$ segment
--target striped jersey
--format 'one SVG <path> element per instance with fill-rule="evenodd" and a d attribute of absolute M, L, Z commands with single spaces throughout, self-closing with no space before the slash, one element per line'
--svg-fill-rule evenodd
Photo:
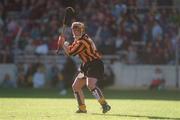
<path fill-rule="evenodd" d="M 98 52 L 96 47 L 94 43 L 90 37 L 86 34 L 84 34 L 80 39 L 76 40 L 74 40 L 74 42 L 70 45 L 68 46 L 69 50 L 68 49 L 68 53 L 71 57 L 71 55 L 74 56 L 78 55 L 82 61 L 84 63 L 97 59 L 101 59 L 101 56 L 99 52 Z"/>

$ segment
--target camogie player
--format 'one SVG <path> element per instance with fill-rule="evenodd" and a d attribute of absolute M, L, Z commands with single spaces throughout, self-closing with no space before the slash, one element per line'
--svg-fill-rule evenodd
<path fill-rule="evenodd" d="M 77 98 L 78 106 L 78 111 L 77 109 L 76 113 L 87 113 L 85 102 L 84 94 L 83 93 L 82 88 L 86 85 L 91 92 L 92 94 L 98 101 L 102 107 L 102 113 L 104 113 L 108 112 L 111 108 L 108 104 L 103 95 L 100 89 L 97 85 L 97 80 L 102 79 L 103 79 L 104 69 L 104 63 L 102 62 L 100 53 L 98 52 L 94 43 L 90 37 L 86 34 L 85 33 L 85 27 L 83 23 L 81 22 L 73 22 L 71 27 L 74 40 L 72 44 L 69 44 L 69 42 L 65 41 L 65 37 L 62 35 L 59 37 L 58 44 L 59 47 L 63 48 L 67 56 L 74 56 L 78 55 L 80 58 L 82 62 L 79 73 L 75 79 L 73 84 L 72 86 L 74 93 L 76 100 Z"/>

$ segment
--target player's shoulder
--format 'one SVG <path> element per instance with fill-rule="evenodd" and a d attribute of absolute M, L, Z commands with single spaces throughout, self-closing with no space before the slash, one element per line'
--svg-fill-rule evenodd
<path fill-rule="evenodd" d="M 79 39 L 81 40 L 85 40 L 89 39 L 89 36 L 86 34 L 82 35 L 83 36 Z"/>
<path fill-rule="evenodd" d="M 83 39 L 89 39 L 89 37 L 86 33 L 83 37 Z"/>

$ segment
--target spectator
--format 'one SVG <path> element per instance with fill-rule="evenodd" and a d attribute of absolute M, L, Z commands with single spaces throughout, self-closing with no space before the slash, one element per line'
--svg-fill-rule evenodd
<path fill-rule="evenodd" d="M 137 51 L 135 47 L 134 46 L 130 46 L 128 47 L 127 56 L 127 64 L 136 64 L 138 62 L 137 59 Z"/>
<path fill-rule="evenodd" d="M 3 64 L 4 63 L 11 63 L 13 60 L 13 58 L 10 47 L 9 46 L 5 46 L 3 50 L 3 47 L 0 52 L 1 56 L 0 57 L 2 58 L 0 58 Z"/>
<path fill-rule="evenodd" d="M 153 74 L 153 78 L 150 85 L 150 89 L 160 89 L 158 90 L 163 89 L 165 88 L 165 81 L 162 70 L 158 67 L 157 67 L 154 72 Z"/>
<path fill-rule="evenodd" d="M 39 67 L 33 76 L 33 81 L 32 79 L 33 83 L 33 88 L 43 88 L 45 84 L 45 76 L 44 72 L 40 69 L 39 70 Z"/>
<path fill-rule="evenodd" d="M 31 39 L 30 38 L 26 47 L 25 45 L 25 54 L 30 54 L 31 55 L 35 53 L 35 46 L 33 44 L 33 40 Z"/>
<path fill-rule="evenodd" d="M 145 64 L 153 64 L 153 57 L 152 59 L 153 55 L 153 45 L 151 41 L 149 41 L 146 45 L 143 50 L 142 57 L 143 60 L 141 61 Z"/>
<path fill-rule="evenodd" d="M 1 84 L 1 87 L 4 88 L 15 88 L 16 86 L 15 81 L 11 79 L 10 75 L 7 73 L 4 75 L 4 78 Z"/>
<path fill-rule="evenodd" d="M 58 36 L 54 36 L 53 38 L 49 43 L 49 49 L 52 50 L 56 50 L 57 48 Z"/>
<path fill-rule="evenodd" d="M 154 24 L 152 29 L 152 33 L 153 41 L 154 41 L 159 37 L 157 36 L 162 36 L 163 32 L 163 31 L 158 21 L 156 20 L 155 19 Z"/>
<path fill-rule="evenodd" d="M 25 71 L 24 64 L 23 63 L 19 63 L 18 65 L 17 63 L 17 86 L 18 88 L 22 88 L 27 87 L 27 82 L 25 78 Z"/>
<path fill-rule="evenodd" d="M 37 47 L 35 51 L 35 53 L 40 55 L 44 55 L 48 54 L 48 46 L 45 41 L 41 41 L 41 44 L 38 46 Z"/>
<path fill-rule="evenodd" d="M 28 64 L 27 71 L 25 75 L 25 79 L 26 81 L 27 87 L 33 87 L 33 76 L 36 71 L 37 67 L 36 69 L 37 66 L 33 64 Z"/>
<path fill-rule="evenodd" d="M 25 77 L 25 73 L 23 71 L 19 71 L 18 73 L 17 80 L 17 84 L 18 88 L 22 88 L 27 87 L 27 83 Z"/>
<path fill-rule="evenodd" d="M 152 51 L 153 64 L 165 64 L 166 63 L 165 58 L 165 52 L 164 54 L 165 51 L 162 45 L 162 41 L 158 39 L 155 43 L 153 48 Z"/>
<path fill-rule="evenodd" d="M 119 34 L 118 34 L 115 39 L 115 45 L 116 51 L 120 51 L 124 40 L 123 41 L 123 36 Z"/>

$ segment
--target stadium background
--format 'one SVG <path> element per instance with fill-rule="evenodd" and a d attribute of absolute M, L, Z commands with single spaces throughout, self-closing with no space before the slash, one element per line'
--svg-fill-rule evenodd
<path fill-rule="evenodd" d="M 80 61 L 76 58 L 66 58 L 63 54 L 63 52 L 59 55 L 54 54 L 57 47 L 57 40 L 62 28 L 62 20 L 65 7 L 72 6 L 77 12 L 75 18 L 69 18 L 71 22 L 76 19 L 85 23 L 87 32 L 94 40 L 99 50 L 103 53 L 104 57 L 103 59 L 106 65 L 105 74 L 105 79 L 99 83 L 101 87 L 108 86 L 119 89 L 124 88 L 149 89 L 147 88 L 167 89 L 171 88 L 172 89 L 178 88 L 180 84 L 178 64 L 179 64 L 179 33 L 178 31 L 180 19 L 179 12 L 180 1 L 176 0 L 100 0 L 102 1 L 94 0 L 13 0 L 1 0 L 0 3 L 0 87 L 25 88 L 50 88 L 55 87 L 59 89 L 70 87 L 72 82 L 72 79 Z M 68 23 L 66 30 L 66 36 L 70 41 L 72 38 L 70 27 Z"/>

